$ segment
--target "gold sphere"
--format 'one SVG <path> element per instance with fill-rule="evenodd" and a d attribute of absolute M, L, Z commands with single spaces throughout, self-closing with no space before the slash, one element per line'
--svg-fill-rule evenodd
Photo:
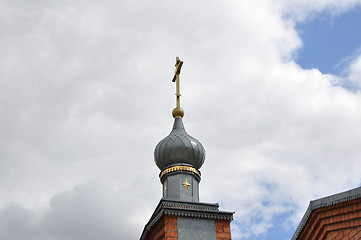
<path fill-rule="evenodd" d="M 174 110 L 173 108 L 172 114 L 174 118 L 182 118 L 184 115 L 184 110 L 182 108 L 178 107 L 177 106 Z"/>

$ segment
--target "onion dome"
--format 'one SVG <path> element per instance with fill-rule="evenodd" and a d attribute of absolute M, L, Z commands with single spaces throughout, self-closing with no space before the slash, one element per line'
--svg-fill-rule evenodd
<path fill-rule="evenodd" d="M 203 165 L 205 157 L 205 150 L 201 143 L 196 139 L 188 134 L 185 130 L 181 117 L 175 118 L 175 119 L 172 131 L 169 135 L 159 142 L 155 149 L 154 155 L 156 164 L 161 171 L 173 166 L 190 166 L 196 169 L 198 169 Z"/>
<path fill-rule="evenodd" d="M 197 170 L 203 165 L 205 157 L 205 151 L 201 143 L 196 139 L 188 134 L 185 130 L 182 120 L 185 111 L 180 106 L 180 73 L 183 62 L 176 56 L 175 73 L 172 82 L 176 82 L 176 107 L 172 112 L 173 117 L 175 118 L 173 128 L 170 134 L 158 143 L 155 149 L 154 155 L 156 164 L 161 171 L 160 176 L 162 183 L 165 177 L 179 172 L 187 172 L 193 174 L 199 183 L 200 179 L 200 172 Z"/>

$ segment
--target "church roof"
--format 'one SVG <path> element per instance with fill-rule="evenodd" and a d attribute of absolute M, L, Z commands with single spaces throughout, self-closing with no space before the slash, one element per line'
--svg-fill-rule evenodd
<path fill-rule="evenodd" d="M 313 212 L 318 209 L 335 205 L 351 201 L 361 198 L 361 187 L 360 187 L 340 193 L 326 197 L 311 201 L 302 219 L 293 236 L 291 240 L 297 240 L 302 231 L 305 227 Z"/>
<path fill-rule="evenodd" d="M 176 108 L 172 112 L 173 117 L 175 118 L 173 128 L 170 134 L 158 143 L 155 149 L 154 156 L 155 163 L 162 172 L 167 169 L 169 170 L 173 167 L 191 167 L 193 172 L 200 176 L 198 169 L 203 165 L 205 157 L 205 150 L 201 143 L 195 138 L 189 135 L 185 130 L 182 119 L 184 115 L 184 110 L 180 106 L 180 73 L 183 62 L 176 56 L 175 73 L 172 82 L 176 82 Z"/>
<path fill-rule="evenodd" d="M 219 211 L 219 205 L 216 203 L 189 202 L 180 201 L 168 200 L 161 199 L 159 203 L 149 221 L 145 226 L 141 236 L 139 240 L 145 240 L 150 230 L 162 216 L 169 215 L 185 217 L 197 218 L 208 219 L 214 219 L 232 221 L 234 212 Z"/>
<path fill-rule="evenodd" d="M 186 165 L 191 166 L 198 169 L 203 165 L 205 157 L 205 150 L 201 143 L 195 138 L 191 136 L 186 132 L 181 118 L 175 118 L 173 128 L 170 134 L 158 143 L 155 149 L 154 156 L 156 164 L 161 171 L 169 167 L 177 165 Z"/>

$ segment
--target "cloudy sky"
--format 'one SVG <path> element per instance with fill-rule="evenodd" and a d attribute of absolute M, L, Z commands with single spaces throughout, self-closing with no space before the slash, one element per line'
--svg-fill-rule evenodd
<path fill-rule="evenodd" d="M 232 227 L 233 239 L 279 240 L 290 239 L 311 200 L 360 186 L 361 152 L 361 0 L 273 0 L 237 1 L 106 0 L 102 1 L 86 0 L 0 0 L 0 237 L 9 240 L 61 240 L 138 239 L 161 197 L 161 185 L 158 178 L 159 171 L 153 161 L 153 152 L 157 143 L 170 132 L 173 122 L 171 112 L 175 105 L 175 85 L 171 82 L 176 55 L 184 61 L 181 78 L 182 106 L 185 111 L 184 123 L 187 131 L 203 143 L 206 150 L 206 160 L 201 170 L 200 200 L 204 202 L 219 202 L 221 210 L 236 211 Z"/>

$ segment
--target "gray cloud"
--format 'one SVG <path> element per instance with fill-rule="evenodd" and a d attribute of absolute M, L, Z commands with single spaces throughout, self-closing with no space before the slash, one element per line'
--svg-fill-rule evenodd
<path fill-rule="evenodd" d="M 99 239 L 103 238 L 110 239 L 133 239 L 137 237 L 138 226 L 134 226 L 134 222 L 130 220 L 133 214 L 137 213 L 136 209 L 127 208 L 124 196 L 114 189 L 106 185 L 92 182 L 78 185 L 71 190 L 58 193 L 50 200 L 48 209 L 40 209 L 31 211 L 26 209 L 20 205 L 12 205 L 1 211 L 0 216 L 0 220 L 2 228 L 1 232 L 3 237 L 7 239 L 21 239 L 25 238 L 30 239 Z"/>

